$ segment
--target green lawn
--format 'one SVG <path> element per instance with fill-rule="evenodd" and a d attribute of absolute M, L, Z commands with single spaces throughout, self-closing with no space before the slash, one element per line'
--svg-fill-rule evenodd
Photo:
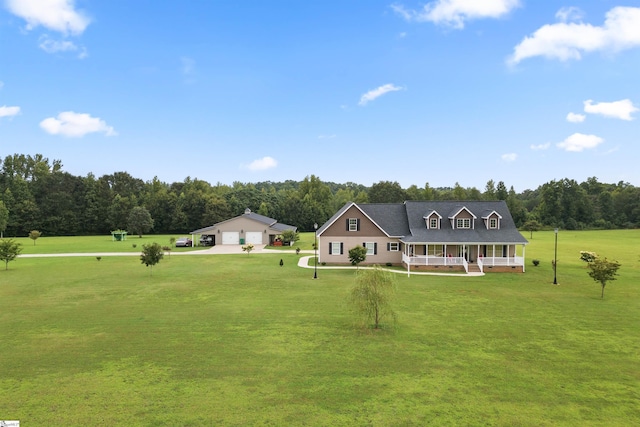
<path fill-rule="evenodd" d="M 366 425 L 623 426 L 640 425 L 640 230 L 559 233 L 558 287 L 553 285 L 554 232 L 536 232 L 526 250 L 528 265 L 526 274 L 493 274 L 478 278 L 398 275 L 397 325 L 378 332 L 358 329 L 344 302 L 354 279 L 354 271 L 319 269 L 316 281 L 312 270 L 296 268 L 298 258 L 294 253 L 167 257 L 150 272 L 136 257 L 22 258 L 10 263 L 8 271 L 0 270 L 0 419 L 15 419 L 26 425 L 112 426 L 289 425 Z M 622 262 L 619 279 L 609 285 L 601 301 L 599 286 L 587 276 L 585 264 L 579 260 L 579 250 L 590 250 Z M 533 257 L 541 260 L 539 268 L 531 265 Z"/>
<path fill-rule="evenodd" d="M 44 254 L 77 253 L 130 252 L 141 252 L 143 244 L 148 244 L 156 242 L 164 246 L 171 246 L 173 251 L 186 251 L 206 249 L 206 247 L 199 247 L 189 248 L 179 247 L 177 248 L 170 245 L 169 240 L 172 237 L 177 238 L 183 235 L 143 235 L 141 239 L 136 235 L 128 235 L 124 241 L 114 241 L 110 235 L 104 236 L 80 236 L 58 237 L 50 237 L 44 236 L 39 238 L 35 242 L 28 237 L 10 238 L 22 245 L 22 254 Z"/>

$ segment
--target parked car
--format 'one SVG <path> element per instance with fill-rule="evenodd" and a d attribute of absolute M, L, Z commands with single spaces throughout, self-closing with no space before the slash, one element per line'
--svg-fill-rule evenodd
<path fill-rule="evenodd" d="M 175 246 L 178 247 L 191 247 L 192 245 L 192 240 L 189 238 L 183 237 L 176 239 Z"/>
<path fill-rule="evenodd" d="M 200 239 L 200 245 L 203 246 L 213 246 L 214 244 L 214 236 L 208 235 L 202 235 Z"/>

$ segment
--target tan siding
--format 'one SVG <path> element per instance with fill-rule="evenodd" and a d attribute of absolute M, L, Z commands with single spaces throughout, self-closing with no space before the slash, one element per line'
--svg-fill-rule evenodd
<path fill-rule="evenodd" d="M 337 236 L 325 236 L 323 232 L 322 236 L 319 240 L 319 261 L 332 264 L 337 263 L 342 263 L 346 264 L 350 263 L 348 251 L 356 246 L 361 246 L 366 242 L 370 242 L 377 243 L 377 255 L 368 255 L 363 264 L 384 264 L 388 263 L 399 264 L 402 262 L 402 255 L 401 244 L 399 251 L 395 252 L 387 251 L 387 243 L 392 242 L 399 243 L 397 239 L 390 239 L 386 237 L 371 237 L 355 236 L 351 237 Z M 330 246 L 332 242 L 339 242 L 343 243 L 343 255 L 330 255 Z"/>
<path fill-rule="evenodd" d="M 339 218 L 322 233 L 322 237 L 341 236 L 355 237 L 360 236 L 381 237 L 386 235 L 358 209 L 356 207 L 352 206 Z M 360 230 L 355 232 L 351 231 L 347 231 L 347 227 L 346 222 L 348 218 L 355 218 L 360 219 Z"/>

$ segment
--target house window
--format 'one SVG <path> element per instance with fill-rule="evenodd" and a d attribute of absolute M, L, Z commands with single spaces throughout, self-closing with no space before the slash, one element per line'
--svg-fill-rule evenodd
<path fill-rule="evenodd" d="M 456 228 L 461 229 L 467 229 L 471 228 L 471 222 L 470 218 L 458 218 L 456 221 Z"/>
<path fill-rule="evenodd" d="M 492 257 L 503 257 L 503 245 L 494 245 L 490 246 L 487 246 L 487 256 Z"/>
<path fill-rule="evenodd" d="M 442 257 L 443 255 L 443 246 L 441 245 L 428 245 L 427 248 L 427 255 L 429 256 L 438 257 Z"/>
<path fill-rule="evenodd" d="M 376 254 L 376 243 L 372 242 L 366 242 L 362 245 L 367 249 L 367 256 Z"/>
<path fill-rule="evenodd" d="M 432 229 L 438 229 L 438 218 L 430 218 L 429 223 L 429 228 Z"/>
<path fill-rule="evenodd" d="M 348 231 L 358 231 L 359 229 L 358 224 L 359 226 L 359 222 L 357 218 L 349 218 L 348 221 Z"/>
<path fill-rule="evenodd" d="M 341 255 L 342 253 L 342 249 L 343 247 L 341 242 L 331 242 L 330 245 L 330 255 Z"/>
<path fill-rule="evenodd" d="M 388 243 L 388 251 L 399 251 L 399 243 L 397 242 L 392 242 Z"/>
<path fill-rule="evenodd" d="M 490 218 L 489 222 L 489 226 L 491 229 L 495 229 L 498 228 L 498 222 L 497 218 Z"/>

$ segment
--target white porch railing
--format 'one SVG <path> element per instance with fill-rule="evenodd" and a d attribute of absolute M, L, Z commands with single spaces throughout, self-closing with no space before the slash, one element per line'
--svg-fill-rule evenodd
<path fill-rule="evenodd" d="M 437 266 L 464 265 L 467 261 L 462 257 L 441 257 L 420 255 L 418 256 L 409 256 L 403 253 L 403 262 L 408 265 L 415 266 Z"/>
<path fill-rule="evenodd" d="M 484 266 L 524 266 L 524 257 L 515 257 L 487 257 L 478 259 L 478 263 L 482 262 Z"/>
<path fill-rule="evenodd" d="M 464 266 L 466 272 L 468 270 L 468 263 L 464 257 L 441 257 L 420 255 L 418 256 L 410 256 L 403 254 L 402 259 L 404 264 L 410 266 Z M 516 257 L 482 257 L 477 259 L 476 262 L 482 272 L 486 267 L 495 266 L 516 266 L 520 267 L 524 265 L 524 258 L 515 256 Z"/>

